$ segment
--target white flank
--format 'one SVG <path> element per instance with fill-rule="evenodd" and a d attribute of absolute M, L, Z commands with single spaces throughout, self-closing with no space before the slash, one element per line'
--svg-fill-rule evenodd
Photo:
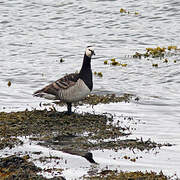
<path fill-rule="evenodd" d="M 84 98 L 89 94 L 90 94 L 90 90 L 86 85 L 83 80 L 79 79 L 78 80 L 75 85 L 70 87 L 71 88 L 65 89 L 61 89 L 58 94 L 58 95 L 61 101 L 62 100 L 66 102 L 75 102 L 80 100 Z"/>

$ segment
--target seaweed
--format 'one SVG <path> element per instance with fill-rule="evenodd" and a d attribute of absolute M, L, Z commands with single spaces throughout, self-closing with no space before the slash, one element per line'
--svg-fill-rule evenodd
<path fill-rule="evenodd" d="M 102 170 L 101 172 L 94 174 L 96 175 L 91 176 L 87 177 L 89 176 L 84 177 L 84 179 L 89 180 L 105 180 L 103 179 L 110 180 L 168 180 L 168 179 L 170 180 L 171 177 L 168 177 L 164 175 L 162 171 L 158 173 L 152 171 L 150 172 L 144 172 L 140 171 L 132 172 L 126 172 L 122 171 L 118 172 L 117 170 Z"/>
<path fill-rule="evenodd" d="M 176 52 L 178 50 L 179 50 L 177 46 L 160 47 L 159 47 L 160 46 L 153 48 L 146 48 L 146 52 L 145 53 L 141 53 L 137 52 L 133 55 L 133 58 L 136 58 L 141 59 L 142 57 L 147 58 L 151 57 L 154 58 L 158 58 L 162 59 L 163 58 L 169 53 L 170 53 L 170 51 L 174 50 Z"/>
<path fill-rule="evenodd" d="M 37 180 L 42 179 L 40 180 L 44 180 L 48 179 L 46 178 L 41 175 L 37 175 L 37 173 L 41 172 L 43 170 L 40 168 L 35 166 L 33 162 L 30 162 L 28 161 L 29 157 L 28 155 L 21 157 L 13 155 L 5 158 L 0 158 L 0 179 L 3 180 L 12 180 L 10 179 L 17 180 Z M 56 178 L 52 178 L 55 179 L 64 180 L 64 178 L 60 176 Z"/>
<path fill-rule="evenodd" d="M 125 63 L 123 63 L 123 64 L 115 60 L 117 59 L 113 58 L 109 60 L 111 61 L 110 64 L 110 65 L 114 66 L 118 66 L 125 67 L 128 65 Z M 106 66 L 108 64 L 108 60 L 105 60 L 104 63 Z"/>
<path fill-rule="evenodd" d="M 46 108 L 43 110 L 37 110 L 35 109 L 31 111 L 26 110 L 19 112 L 13 112 L 9 113 L 3 112 L 0 113 L 0 148 L 8 147 L 12 147 L 18 144 L 22 144 L 22 142 L 18 140 L 17 136 L 25 136 L 29 135 L 33 136 L 33 140 L 42 141 L 41 144 L 47 145 L 51 145 L 63 151 L 71 149 L 71 152 L 81 152 L 85 151 L 86 153 L 91 150 L 98 149 L 113 149 L 115 150 L 125 148 L 144 150 L 148 150 L 153 149 L 157 147 L 161 147 L 162 145 L 150 141 L 146 142 L 142 140 L 137 139 L 131 140 L 121 140 L 120 137 L 127 136 L 131 134 L 130 127 L 122 128 L 119 120 L 114 121 L 114 117 L 112 114 L 104 113 L 106 114 L 74 113 L 70 116 L 63 112 L 57 112 L 55 108 L 51 108 L 51 110 L 47 110 Z M 82 104 L 88 104 L 92 105 L 112 103 L 125 102 L 129 102 L 133 96 L 129 94 L 125 94 L 119 97 L 114 94 L 104 95 L 98 95 L 92 94 L 84 99 Z M 58 148 L 59 143 L 61 145 Z"/>

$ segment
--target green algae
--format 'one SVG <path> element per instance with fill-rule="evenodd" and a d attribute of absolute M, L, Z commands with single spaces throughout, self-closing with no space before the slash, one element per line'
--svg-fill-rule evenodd
<path fill-rule="evenodd" d="M 120 172 L 109 170 L 104 170 L 94 175 L 89 177 L 85 177 L 82 179 L 91 180 L 105 180 L 103 179 L 110 180 L 170 180 L 171 177 L 168 177 L 163 174 L 163 172 L 158 173 L 154 172 L 143 172 L 139 171 L 133 172 L 128 172 L 120 171 Z"/>

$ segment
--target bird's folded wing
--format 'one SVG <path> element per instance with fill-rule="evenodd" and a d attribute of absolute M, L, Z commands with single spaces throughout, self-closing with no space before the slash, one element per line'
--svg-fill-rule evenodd
<path fill-rule="evenodd" d="M 45 93 L 50 94 L 57 96 L 59 91 L 63 89 L 67 89 L 72 86 L 75 85 L 75 84 L 79 78 L 79 74 L 77 73 L 71 73 L 73 74 L 69 74 L 65 76 L 50 84 L 46 86 L 42 89 L 39 90 L 34 93 L 35 96 L 39 96 L 41 93 Z"/>

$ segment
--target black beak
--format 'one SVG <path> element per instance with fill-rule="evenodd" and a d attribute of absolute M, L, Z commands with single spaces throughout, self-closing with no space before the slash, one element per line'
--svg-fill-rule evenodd
<path fill-rule="evenodd" d="M 95 54 L 94 50 L 89 49 L 90 52 L 91 50 L 92 55 L 90 56 L 94 55 L 95 55 Z"/>

